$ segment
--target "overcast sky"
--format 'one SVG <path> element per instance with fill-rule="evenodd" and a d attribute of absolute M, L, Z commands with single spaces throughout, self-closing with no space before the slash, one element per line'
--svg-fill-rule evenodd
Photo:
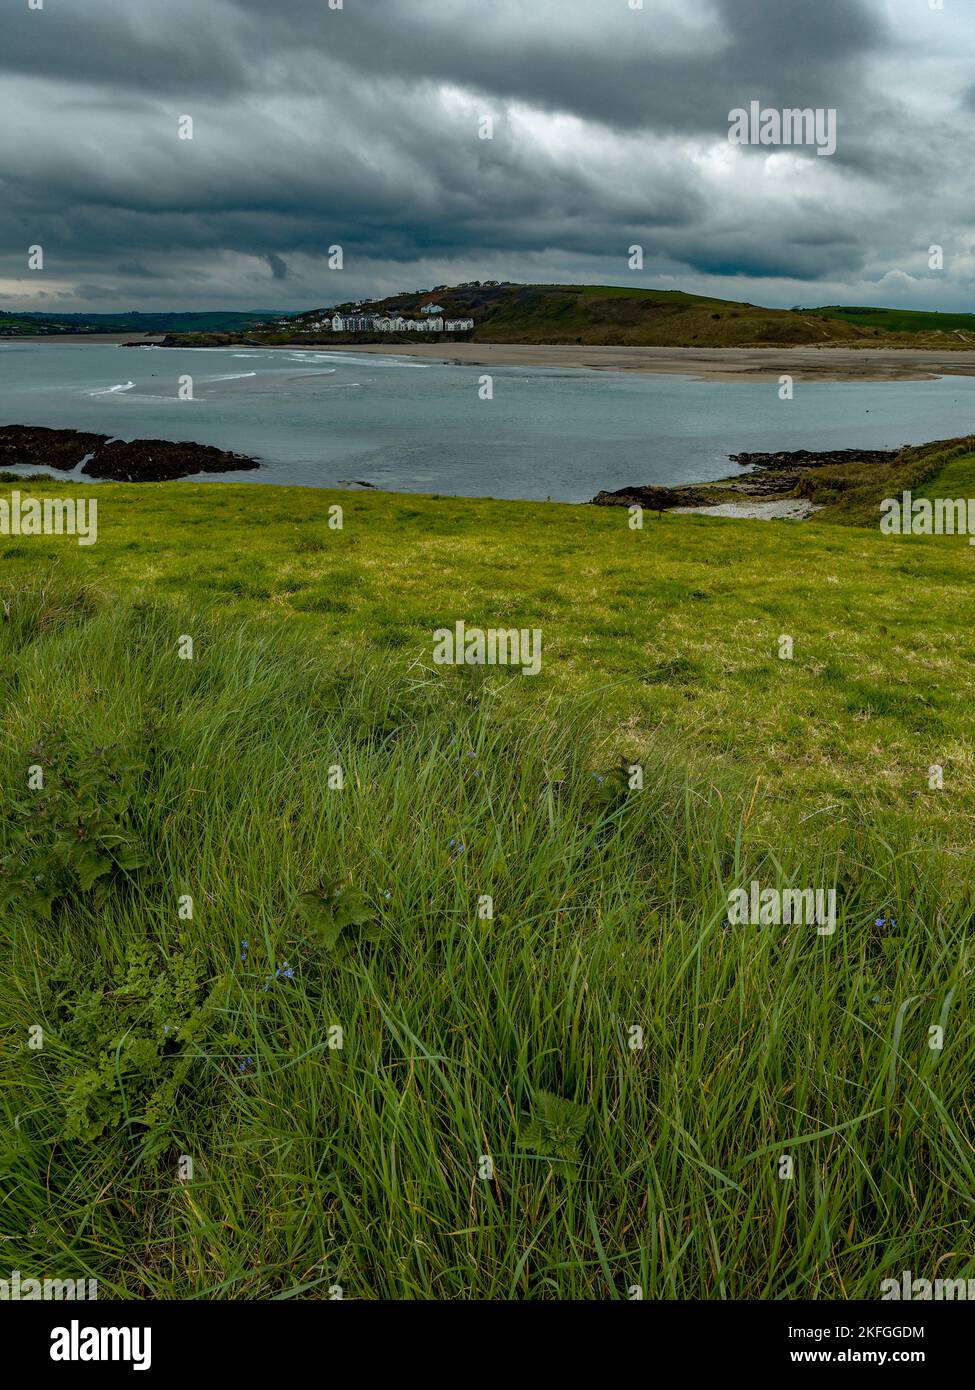
<path fill-rule="evenodd" d="M 0 23 L 0 307 L 46 310 L 301 308 L 474 278 L 638 284 L 684 289 L 769 304 L 884 303 L 922 308 L 975 309 L 975 0 L 828 0 L 642 0 L 484 0 L 344 0 L 340 10 L 323 0 L 44 0 L 4 1 Z M 728 140 L 729 112 L 756 99 L 765 107 L 836 107 L 839 149 L 830 159 L 807 149 L 734 147 Z M 28 247 L 43 246 L 44 271 L 28 271 Z M 328 247 L 343 246 L 344 270 L 328 270 Z M 929 270 L 930 245 L 944 246 L 945 269 Z M 644 247 L 644 270 L 628 269 L 627 250 Z M 183 116 L 193 117 L 193 140 L 178 138 Z M 489 115 L 495 138 L 478 138 Z"/>

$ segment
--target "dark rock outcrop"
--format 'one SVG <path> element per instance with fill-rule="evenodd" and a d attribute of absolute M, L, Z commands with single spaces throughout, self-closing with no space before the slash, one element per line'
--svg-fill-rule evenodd
<path fill-rule="evenodd" d="M 607 506 L 640 506 L 646 509 L 660 512 L 678 506 L 687 505 L 686 496 L 683 492 L 659 487 L 634 485 L 612 492 L 602 491 L 592 499 L 592 504 Z"/>
<path fill-rule="evenodd" d="M 801 469 L 833 465 L 843 465 L 855 463 L 878 464 L 891 462 L 899 454 L 900 449 L 868 450 L 848 449 L 820 451 L 800 450 L 771 453 L 753 453 L 745 452 L 729 456 L 732 462 L 745 466 L 770 470 Z"/>
<path fill-rule="evenodd" d="M 81 473 L 96 479 L 130 482 L 161 482 L 195 475 L 257 469 L 261 465 L 252 458 L 198 443 L 148 439 L 125 441 L 87 432 L 20 426 L 0 426 L 0 467 L 17 463 L 71 472 L 89 455 Z"/>
<path fill-rule="evenodd" d="M 47 467 L 67 472 L 78 466 L 87 455 L 92 453 L 107 440 L 104 435 L 71 430 L 59 430 L 42 427 L 4 426 L 0 428 L 0 467 L 18 464 Z"/>
<path fill-rule="evenodd" d="M 898 449 L 880 450 L 841 449 L 822 451 L 799 450 L 770 453 L 741 453 L 729 456 L 732 462 L 751 469 L 745 477 L 722 480 L 719 486 L 702 484 L 675 489 L 633 485 L 611 492 L 601 491 L 591 500 L 595 505 L 641 506 L 646 509 L 660 512 L 674 507 L 712 505 L 722 502 L 775 499 L 793 493 L 809 470 L 830 465 L 889 464 L 902 452 Z"/>

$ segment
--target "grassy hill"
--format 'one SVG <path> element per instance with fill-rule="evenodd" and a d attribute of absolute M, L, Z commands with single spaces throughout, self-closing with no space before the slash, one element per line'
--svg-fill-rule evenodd
<path fill-rule="evenodd" d="M 880 318 L 870 317 L 871 312 L 806 309 L 783 310 L 671 291 L 622 286 L 500 284 L 473 282 L 464 285 L 398 294 L 364 304 L 349 302 L 334 306 L 342 312 L 398 313 L 415 318 L 423 305 L 435 302 L 443 306 L 447 317 L 475 318 L 474 331 L 456 335 L 459 340 L 492 343 L 690 347 L 821 346 L 964 347 L 968 340 L 947 329 L 947 320 L 966 316 L 899 316 L 897 311 L 876 311 Z M 311 327 L 326 310 L 320 309 L 248 332 L 248 341 L 274 343 L 336 341 L 337 335 Z M 173 339 L 188 345 L 219 345 L 233 340 L 225 334 L 210 333 Z M 338 341 L 413 341 L 412 335 L 341 335 Z"/>
<path fill-rule="evenodd" d="M 505 285 L 493 286 L 464 286 L 422 295 L 400 295 L 381 302 L 384 310 L 415 313 L 421 303 L 436 299 L 451 316 L 475 318 L 474 340 L 482 342 L 677 346 L 682 345 L 713 346 L 807 344 L 858 339 L 857 329 L 838 322 L 825 323 L 812 313 L 808 315 L 669 291 L 620 286 Z"/>
<path fill-rule="evenodd" d="M 975 1039 L 971 1004 L 975 763 L 970 710 L 975 631 L 971 552 L 964 537 L 882 537 L 875 526 L 739 522 L 670 514 L 630 531 L 625 510 L 242 485 L 98 485 L 99 543 L 82 551 L 68 538 L 0 538 L 0 902 L 0 1167 L 6 1181 L 0 1228 L 10 1267 L 99 1278 L 101 1297 L 327 1297 L 337 1284 L 347 1298 L 625 1298 L 635 1284 L 649 1297 L 872 1298 L 903 1268 L 975 1278 L 964 1240 L 975 1191 L 967 1112 Z M 542 674 L 433 665 L 431 633 L 455 622 L 543 629 Z M 728 891 L 755 878 L 771 886 L 824 885 L 838 892 L 837 930 L 729 924 Z M 962 486 L 975 472 L 971 453 L 937 463 L 923 487 Z M 61 480 L 29 483 L 31 495 L 66 495 Z M 28 768 L 41 766 L 45 788 L 28 790 Z M 619 771 L 641 765 L 642 789 Z"/>

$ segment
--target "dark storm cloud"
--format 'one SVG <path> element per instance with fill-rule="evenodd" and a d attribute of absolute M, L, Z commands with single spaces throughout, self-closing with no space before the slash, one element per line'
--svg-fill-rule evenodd
<path fill-rule="evenodd" d="M 623 0 L 349 0 L 338 11 L 323 0 L 49 0 L 43 11 L 16 10 L 1 21 L 0 281 L 13 287 L 0 304 L 24 303 L 41 293 L 146 303 L 253 304 L 256 287 L 267 286 L 282 306 L 326 303 L 364 293 L 476 273 L 531 278 L 627 279 L 626 248 L 644 246 L 647 284 L 663 274 L 695 283 L 746 280 L 821 283 L 830 300 L 897 271 L 929 293 L 920 256 L 934 240 L 952 247 L 956 293 L 966 293 L 972 272 L 963 190 L 972 91 L 962 30 L 920 14 L 905 28 L 882 0 L 646 0 L 640 12 Z M 755 99 L 767 106 L 836 107 L 841 137 L 835 158 L 728 146 L 728 112 Z M 26 274 L 27 247 L 45 246 L 44 276 Z M 346 271 L 331 275 L 325 260 L 334 243 L 344 248 Z M 477 139 L 485 115 L 494 118 L 494 139 Z M 183 116 L 193 117 L 193 140 L 177 135 Z M 925 98 L 934 83 L 940 95 L 936 109 Z"/>

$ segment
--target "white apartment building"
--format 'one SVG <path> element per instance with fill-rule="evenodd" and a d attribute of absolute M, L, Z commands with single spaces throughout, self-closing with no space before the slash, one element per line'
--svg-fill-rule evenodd
<path fill-rule="evenodd" d="M 435 333 L 468 331 L 474 329 L 474 319 L 445 320 L 442 316 L 429 315 L 422 319 L 407 319 L 399 315 L 377 315 L 352 314 L 346 315 L 335 313 L 331 319 L 311 326 L 331 329 L 335 332 L 397 332 Z"/>

